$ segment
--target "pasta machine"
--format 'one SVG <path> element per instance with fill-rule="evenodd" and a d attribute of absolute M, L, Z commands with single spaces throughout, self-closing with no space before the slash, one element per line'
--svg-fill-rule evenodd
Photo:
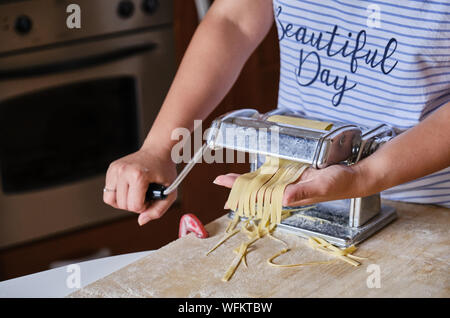
<path fill-rule="evenodd" d="M 339 122 L 329 121 L 333 126 L 328 130 L 298 126 L 269 120 L 274 116 L 285 116 L 310 120 L 316 120 L 288 110 L 279 109 L 262 115 L 254 109 L 242 109 L 221 116 L 214 121 L 209 130 L 206 142 L 173 183 L 167 188 L 153 184 L 148 191 L 150 199 L 161 199 L 176 188 L 195 163 L 200 159 L 207 149 L 229 149 L 249 153 L 252 172 L 264 163 L 266 156 L 270 156 L 307 164 L 316 169 L 321 169 L 334 164 L 352 165 L 376 151 L 380 146 L 395 136 L 394 128 L 384 124 L 370 128 Z M 381 204 L 380 193 L 366 197 L 332 201 L 320 203 L 307 207 L 289 207 L 291 214 L 278 225 L 277 229 L 305 237 L 312 236 L 320 237 L 333 244 L 344 247 L 359 243 L 387 225 L 397 217 L 395 209 L 389 205 Z M 233 218 L 234 212 L 230 211 L 229 216 Z"/>
<path fill-rule="evenodd" d="M 395 136 L 395 131 L 387 125 L 383 124 L 373 128 L 364 127 L 335 122 L 330 130 L 321 130 L 312 128 L 302 127 L 268 121 L 270 117 L 277 115 L 296 117 L 305 117 L 286 110 L 277 110 L 264 114 L 259 114 L 256 110 L 244 109 L 227 114 L 214 121 L 207 140 L 208 146 L 213 149 L 222 148 L 232 149 L 249 153 L 251 162 L 251 171 L 257 169 L 265 160 L 265 156 L 271 156 L 308 164 L 317 169 L 321 169 L 333 164 L 344 164 L 351 165 L 371 154 L 384 143 Z M 317 204 L 307 209 L 300 207 L 296 213 L 294 207 L 292 215 L 281 222 L 276 228 L 302 236 L 317 236 L 339 246 L 348 246 L 359 243 L 379 230 L 396 218 L 396 212 L 394 208 L 387 205 L 381 204 L 380 193 L 366 197 L 332 201 Z M 235 213 L 231 210 L 230 217 Z"/>

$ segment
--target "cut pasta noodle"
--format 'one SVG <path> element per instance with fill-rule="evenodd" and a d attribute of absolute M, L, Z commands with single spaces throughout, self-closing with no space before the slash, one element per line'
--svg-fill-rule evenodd
<path fill-rule="evenodd" d="M 357 259 L 360 260 L 365 258 L 358 257 L 351 254 L 358 249 L 354 246 L 351 246 L 345 249 L 340 249 L 321 238 L 315 237 L 310 237 L 308 240 L 309 245 L 313 248 L 319 250 L 328 254 L 329 255 L 337 257 L 350 264 L 354 266 L 358 266 L 361 264 L 355 260 Z"/>
<path fill-rule="evenodd" d="M 336 260 L 324 261 L 318 261 L 305 263 L 295 264 L 277 264 L 273 263 L 273 260 L 281 255 L 286 253 L 290 250 L 289 248 L 285 248 L 280 251 L 267 260 L 268 264 L 274 267 L 286 268 L 290 268 L 303 266 L 318 265 L 325 264 L 329 264 L 335 261 Z"/>
<path fill-rule="evenodd" d="M 224 281 L 228 281 L 232 276 L 236 270 L 243 258 L 246 265 L 246 256 L 248 247 L 252 244 L 257 240 L 260 238 L 256 237 L 251 240 L 247 242 L 241 244 L 237 252 L 239 254 L 238 255 L 234 260 L 230 267 L 222 279 Z"/>
<path fill-rule="evenodd" d="M 309 237 L 307 243 L 310 247 L 324 252 L 330 256 L 337 257 L 335 259 L 324 261 L 317 261 L 294 264 L 278 264 L 274 263 L 275 259 L 291 250 L 286 242 L 276 237 L 272 234 L 276 227 L 276 224 L 265 224 L 261 221 L 256 225 L 254 220 L 248 219 L 242 223 L 242 226 L 229 233 L 212 248 L 207 254 L 208 255 L 230 238 L 236 234 L 241 233 L 247 235 L 249 241 L 240 244 L 234 251 L 237 255 L 232 262 L 222 279 L 225 282 L 231 279 L 241 262 L 248 268 L 247 257 L 249 247 L 262 238 L 266 236 L 286 246 L 279 252 L 270 257 L 267 262 L 270 266 L 280 268 L 291 268 L 318 265 L 324 265 L 334 263 L 338 258 L 354 266 L 361 265 L 355 260 L 363 260 L 364 258 L 351 255 L 357 248 L 352 246 L 345 249 L 341 249 L 331 244 L 325 240 L 317 237 Z"/>
<path fill-rule="evenodd" d="M 209 251 L 208 251 L 206 255 L 208 255 L 216 249 L 221 245 L 227 240 L 233 236 L 234 235 L 238 233 L 239 233 L 240 229 L 236 229 L 231 232 L 225 235 L 225 237 L 221 240 Z"/>

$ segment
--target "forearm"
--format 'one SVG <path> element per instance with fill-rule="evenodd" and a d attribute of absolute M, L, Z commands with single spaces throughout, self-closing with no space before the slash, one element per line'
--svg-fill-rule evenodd
<path fill-rule="evenodd" d="M 144 147 L 163 147 L 168 152 L 176 141 L 171 139 L 171 133 L 175 128 L 184 127 L 192 131 L 194 119 L 205 119 L 220 102 L 234 83 L 247 59 L 268 31 L 271 23 L 266 25 L 262 25 L 262 29 L 256 34 L 250 34 L 241 26 L 228 18 L 223 11 L 229 10 L 230 16 L 235 8 L 223 8 L 228 5 L 216 1 L 216 7 L 212 7 L 198 28 L 187 50 L 167 96 L 149 134 L 144 143 Z"/>
<path fill-rule="evenodd" d="M 373 154 L 354 166 L 357 174 L 359 176 L 355 191 L 357 191 L 359 196 L 367 195 L 379 192 L 400 184 L 422 177 L 450 166 L 450 103 L 447 103 L 416 126 L 406 131 L 393 139 L 384 145 Z"/>

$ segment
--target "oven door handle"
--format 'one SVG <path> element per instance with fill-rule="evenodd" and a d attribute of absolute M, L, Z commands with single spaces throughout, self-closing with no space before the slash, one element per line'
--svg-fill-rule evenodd
<path fill-rule="evenodd" d="M 158 45 L 155 43 L 146 43 L 138 45 L 131 46 L 95 55 L 79 58 L 75 58 L 70 60 L 45 64 L 32 66 L 24 68 L 19 68 L 7 70 L 0 70 L 0 80 L 7 80 L 17 78 L 32 77 L 58 73 L 75 70 L 88 67 L 96 66 L 120 60 L 156 49 Z"/>

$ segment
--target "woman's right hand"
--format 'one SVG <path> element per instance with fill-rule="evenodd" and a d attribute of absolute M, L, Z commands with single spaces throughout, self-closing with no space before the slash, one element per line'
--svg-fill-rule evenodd
<path fill-rule="evenodd" d="M 166 186 L 170 185 L 176 177 L 176 166 L 170 158 L 170 156 L 160 155 L 148 149 L 141 149 L 136 152 L 121 158 L 111 163 L 106 174 L 105 189 L 103 197 L 104 202 L 115 208 L 134 212 L 139 214 L 138 222 L 141 226 L 152 220 L 160 218 L 165 213 L 176 198 L 176 190 L 165 199 L 159 201 L 145 202 L 145 196 L 150 183 L 158 183 Z"/>

